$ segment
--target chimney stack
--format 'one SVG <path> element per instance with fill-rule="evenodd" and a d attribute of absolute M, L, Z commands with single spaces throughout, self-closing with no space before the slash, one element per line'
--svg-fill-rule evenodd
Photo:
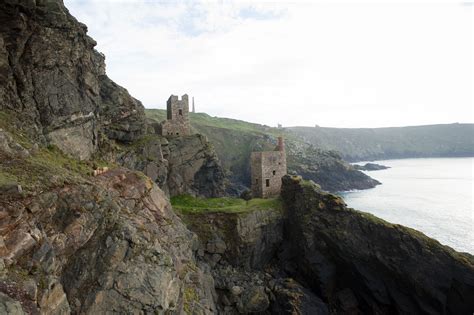
<path fill-rule="evenodd" d="M 278 151 L 282 151 L 281 152 L 285 151 L 284 142 L 283 137 L 281 136 L 279 137 L 278 138 Z"/>

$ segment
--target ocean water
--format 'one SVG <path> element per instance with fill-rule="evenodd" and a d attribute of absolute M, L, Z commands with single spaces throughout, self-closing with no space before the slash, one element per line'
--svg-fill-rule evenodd
<path fill-rule="evenodd" d="M 407 159 L 378 161 L 374 163 L 390 166 L 391 169 L 366 172 L 365 173 L 383 183 L 372 189 L 339 193 L 350 207 L 371 213 L 387 221 L 404 225 L 416 229 L 446 245 L 451 247 L 458 251 L 468 252 L 474 255 L 474 213 L 473 204 L 474 184 L 473 180 L 474 158 L 422 158 L 418 159 Z"/>

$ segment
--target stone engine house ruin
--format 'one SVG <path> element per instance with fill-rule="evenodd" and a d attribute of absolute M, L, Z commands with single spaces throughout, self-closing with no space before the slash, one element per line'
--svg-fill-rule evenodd
<path fill-rule="evenodd" d="M 161 122 L 159 134 L 163 136 L 182 136 L 189 135 L 191 132 L 189 116 L 189 104 L 188 95 L 184 94 L 180 101 L 178 97 L 179 96 L 171 95 L 167 102 L 167 120 Z"/>
<path fill-rule="evenodd" d="M 253 197 L 262 198 L 266 198 L 278 196 L 280 194 L 282 182 L 281 178 L 287 174 L 287 170 L 286 153 L 283 138 L 279 136 L 278 141 L 278 145 L 274 151 L 254 152 L 251 153 L 251 159 L 250 163 L 251 167 L 251 188 Z"/>

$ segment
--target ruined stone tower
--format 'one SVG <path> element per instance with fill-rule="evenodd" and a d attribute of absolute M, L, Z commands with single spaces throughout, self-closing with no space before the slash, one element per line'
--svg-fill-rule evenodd
<path fill-rule="evenodd" d="M 280 194 L 281 186 L 281 178 L 287 174 L 286 152 L 285 150 L 283 138 L 279 136 L 278 140 L 278 144 L 274 151 L 254 152 L 251 153 L 251 188 L 253 197 L 262 198 L 276 197 Z"/>
<path fill-rule="evenodd" d="M 161 130 L 160 134 L 164 136 L 173 136 L 190 135 L 189 106 L 188 95 L 184 94 L 180 101 L 178 97 L 179 96 L 171 95 L 167 102 L 167 119 L 161 123 Z"/>

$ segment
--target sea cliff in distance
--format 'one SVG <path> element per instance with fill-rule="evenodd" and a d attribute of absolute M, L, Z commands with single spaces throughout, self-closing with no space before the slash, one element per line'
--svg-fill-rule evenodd
<path fill-rule="evenodd" d="M 474 156 L 474 124 L 467 124 L 455 123 L 453 124 L 443 124 L 418 126 L 380 128 L 340 128 L 318 127 L 293 127 L 287 128 L 308 142 L 322 149 L 339 151 L 343 159 L 351 162 L 373 160 L 426 157 L 467 157 Z"/>

